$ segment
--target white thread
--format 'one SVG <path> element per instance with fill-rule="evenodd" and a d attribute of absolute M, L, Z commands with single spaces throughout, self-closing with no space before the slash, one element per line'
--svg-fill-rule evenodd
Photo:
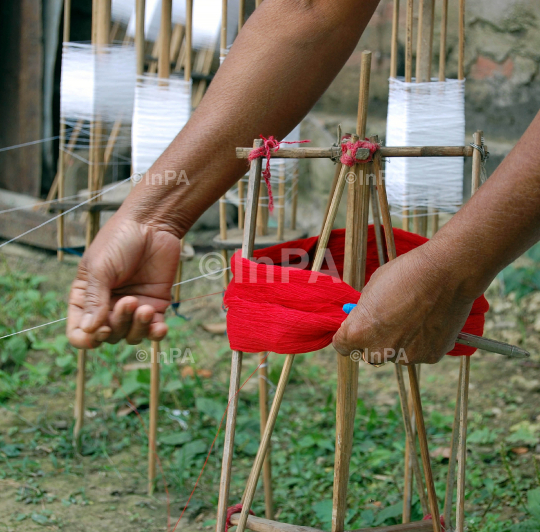
<path fill-rule="evenodd" d="M 19 331 L 0 337 L 0 340 L 14 336 L 22 333 L 27 332 L 43 327 L 56 323 L 67 320 L 67 317 L 66 317 L 43 324 L 39 325 Z"/>
<path fill-rule="evenodd" d="M 67 316 L 62 318 L 49 322 L 29 328 L 22 330 L 0 337 L 0 340 L 26 332 L 39 328 L 47 326 L 56 323 L 67 320 Z M 172 285 L 173 287 L 182 284 L 186 283 L 206 277 L 213 275 L 222 271 L 230 270 L 230 267 L 224 269 L 223 270 L 213 271 L 206 274 L 177 283 Z"/>
<path fill-rule="evenodd" d="M 230 267 L 229 267 L 218 270 L 215 270 L 203 275 L 176 283 L 171 286 L 176 286 L 184 284 L 196 280 L 207 277 L 211 275 L 215 275 L 215 274 L 229 270 L 230 270 Z"/>
<path fill-rule="evenodd" d="M 77 193 L 76 195 L 64 197 L 60 199 L 49 200 L 47 201 L 43 201 L 27 205 L 0 210 L 0 214 L 2 214 L 16 211 L 21 210 L 31 209 L 35 207 L 39 207 L 44 205 L 51 204 L 73 199 L 80 197 Z"/>
<path fill-rule="evenodd" d="M 135 7 L 135 0 L 112 0 L 111 7 L 111 19 L 124 25 L 128 25 L 133 14 Z"/>
<path fill-rule="evenodd" d="M 401 80 L 390 78 L 386 146 L 463 146 L 465 138 L 464 97 L 464 81 L 458 80 L 435 81 L 423 83 L 407 83 Z M 386 183 L 389 201 L 397 215 L 405 208 L 411 210 L 417 207 L 430 207 L 449 212 L 456 212 L 463 201 L 463 157 L 423 157 L 421 158 L 390 158 L 386 165 Z"/>
<path fill-rule="evenodd" d="M 94 199 L 108 192 L 113 190 L 124 183 L 132 179 L 131 175 L 130 177 L 124 180 L 119 182 L 88 199 L 73 207 L 55 216 L 33 228 L 32 228 L 17 236 L 5 242 L 0 244 L 0 248 L 5 246 L 42 227 L 65 215 L 90 202 Z"/>
<path fill-rule="evenodd" d="M 11 150 L 42 143 L 59 139 L 59 136 L 52 136 L 54 137 L 50 137 L 33 141 L 23 143 L 2 148 L 0 148 L 0 152 L 10 151 Z"/>
<path fill-rule="evenodd" d="M 97 47 L 86 43 L 64 42 L 63 47 L 61 85 L 61 115 L 64 119 L 92 121 L 98 118 L 102 121 L 111 123 L 119 120 L 123 123 L 130 123 L 133 112 L 136 76 L 135 49 L 134 45 L 114 45 Z"/>
<path fill-rule="evenodd" d="M 221 0 L 197 0 L 193 3 L 192 36 L 192 45 L 194 49 L 213 49 L 220 31 L 221 17 Z M 147 0 L 145 12 L 145 39 L 149 41 L 156 41 L 159 35 L 161 15 L 161 0 Z M 172 5 L 172 23 L 185 26 L 186 22 L 185 0 L 173 0 Z M 135 36 L 135 10 L 133 10 L 132 15 L 127 28 L 127 35 L 134 38 Z"/>
<path fill-rule="evenodd" d="M 191 81 L 187 82 L 182 79 L 174 78 L 163 80 L 151 75 L 143 75 L 137 82 L 132 131 L 132 158 L 134 173 L 145 173 L 174 139 L 189 119 L 191 108 Z"/>

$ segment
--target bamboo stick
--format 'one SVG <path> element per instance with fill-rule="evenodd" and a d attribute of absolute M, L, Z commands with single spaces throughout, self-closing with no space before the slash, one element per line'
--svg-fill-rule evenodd
<path fill-rule="evenodd" d="M 359 364 L 350 357 L 345 357 L 338 353 L 337 358 L 338 379 L 336 397 L 336 437 L 332 519 L 331 532 L 343 532 L 347 506 L 346 500 L 353 441 L 354 419 L 356 410 Z M 367 251 L 367 240 L 369 197 L 369 185 L 366 181 L 366 164 L 355 166 L 356 179 L 349 183 L 348 191 L 343 280 L 357 290 L 362 290 L 365 283 L 365 270 Z M 372 53 L 365 50 L 362 54 L 360 79 L 359 102 L 356 131 L 358 138 L 365 139 L 368 107 L 371 63 Z"/>
<path fill-rule="evenodd" d="M 458 80 L 465 80 L 464 67 L 465 38 L 465 0 L 459 0 L 459 31 L 458 54 Z"/>
<path fill-rule="evenodd" d="M 186 53 L 184 71 L 184 81 L 191 81 L 192 71 L 192 51 L 193 43 L 192 45 L 193 23 L 193 0 L 186 0 L 186 18 L 185 37 Z"/>
<path fill-rule="evenodd" d="M 444 82 L 446 79 L 446 61 L 447 39 L 448 3 L 448 0 L 442 0 L 441 26 L 440 35 L 440 44 L 439 67 L 439 81 Z"/>
<path fill-rule="evenodd" d="M 458 381 L 458 386 L 451 440 L 450 454 L 446 485 L 444 508 L 443 514 L 445 523 L 450 526 L 452 516 L 453 494 L 454 489 L 458 447 L 459 443 L 459 415 L 461 408 L 461 393 L 460 384 L 462 380 L 462 376 L 463 368 L 460 362 L 460 367 Z"/>
<path fill-rule="evenodd" d="M 435 0 L 420 0 L 419 16 L 417 38 L 416 82 L 427 82 L 431 81 L 432 52 L 433 42 L 434 16 L 434 8 Z"/>
<path fill-rule="evenodd" d="M 399 0 L 394 0 L 393 5 L 392 33 L 391 42 L 391 49 L 390 72 L 390 78 L 397 78 L 397 66 L 398 44 L 399 22 Z"/>
<path fill-rule="evenodd" d="M 329 194 L 322 223 L 321 232 L 324 227 L 329 214 L 330 208 L 339 179 L 342 167 L 341 161 L 335 164 L 335 168 L 334 175 Z"/>
<path fill-rule="evenodd" d="M 381 146 L 378 151 L 382 157 L 469 157 L 473 155 L 473 148 L 470 146 L 405 146 L 395 147 Z M 279 151 L 279 158 L 292 158 L 296 159 L 311 158 L 339 158 L 341 155 L 341 147 L 330 146 L 332 147 L 302 148 L 281 148 Z M 236 147 L 236 157 L 240 159 L 248 159 L 253 148 L 240 147 Z"/>
<path fill-rule="evenodd" d="M 145 58 L 145 29 L 144 25 L 145 21 L 145 0 L 136 0 L 135 34 L 136 56 L 136 71 L 138 76 L 142 76 L 144 72 Z"/>
<path fill-rule="evenodd" d="M 78 350 L 76 387 L 76 395 L 74 409 L 74 413 L 75 423 L 73 433 L 74 447 L 79 448 L 80 440 L 80 434 L 84 421 L 85 397 L 85 377 L 86 355 L 86 350 Z"/>
<path fill-rule="evenodd" d="M 279 181 L 278 192 L 279 199 L 278 204 L 278 219 L 277 236 L 277 240 L 280 241 L 284 239 L 285 221 L 285 164 L 282 162 L 280 165 Z"/>
<path fill-rule="evenodd" d="M 414 0 L 407 0 L 406 28 L 406 35 L 405 58 L 405 81 L 409 83 L 412 81 L 412 57 L 413 29 Z"/>
<path fill-rule="evenodd" d="M 245 18 L 245 0 L 239 0 L 239 5 L 238 31 L 239 33 L 244 24 Z"/>
<path fill-rule="evenodd" d="M 291 188 L 291 196 L 292 194 L 291 203 L 291 229 L 294 230 L 296 229 L 297 215 L 298 193 L 298 175 L 299 171 L 297 167 L 293 171 L 292 183 Z"/>
<path fill-rule="evenodd" d="M 61 121 L 60 126 L 59 151 L 58 168 L 58 199 L 63 199 L 65 191 L 65 159 L 64 148 L 66 140 L 66 126 L 65 122 Z M 63 248 L 65 247 L 64 226 L 65 221 L 63 216 L 60 216 L 57 221 L 57 230 L 58 248 L 57 255 L 58 261 L 62 262 L 64 258 L 64 253 Z M 64 0 L 63 38 L 63 42 L 69 42 L 70 32 L 71 0 Z"/>
<path fill-rule="evenodd" d="M 229 274 L 229 270 L 225 270 L 221 273 L 223 273 L 223 286 L 224 290 L 226 290 L 228 286 L 230 281 Z M 227 249 L 222 249 L 221 251 L 222 259 L 223 257 L 224 268 L 227 268 L 229 264 L 228 253 Z"/>
<path fill-rule="evenodd" d="M 466 356 L 461 358 L 460 365 L 459 398 L 460 405 L 459 412 L 459 436 L 457 454 L 458 465 L 457 482 L 456 532 L 464 532 L 465 528 L 464 506 L 465 498 L 466 451 L 468 411 L 468 395 L 470 375 L 470 357 Z M 476 193 L 480 185 L 481 167 L 482 163 L 480 151 L 475 149 L 472 162 L 472 173 L 471 194 Z M 479 146 L 482 144 L 483 131 L 475 131 L 474 138 L 474 143 Z"/>
<path fill-rule="evenodd" d="M 260 360 L 259 373 L 259 388 L 260 424 L 260 430 L 261 440 L 263 438 L 268 419 L 268 366 L 267 353 L 259 353 Z M 269 458 L 271 444 L 269 444 L 266 456 L 263 465 L 263 480 L 265 500 L 265 515 L 266 519 L 273 519 L 273 500 L 272 483 L 271 462 Z"/>
<path fill-rule="evenodd" d="M 220 484 L 217 513 L 216 532 L 224 532 L 225 528 L 230 486 L 233 453 L 239 389 L 243 353 L 238 351 L 233 351 L 232 356 L 230 385 L 227 412 Z M 257 199 L 259 195 L 261 177 L 262 159 L 256 159 L 251 162 L 250 167 L 247 197 L 244 236 L 242 248 L 242 257 L 248 259 L 252 258 L 254 246 L 257 210 Z M 262 145 L 262 140 L 256 139 L 252 147 L 257 148 Z"/>
<path fill-rule="evenodd" d="M 150 376 L 149 429 L 148 452 L 148 484 L 147 488 L 149 496 L 152 496 L 155 488 L 156 466 L 157 432 L 157 423 L 159 399 L 159 389 L 160 369 L 159 365 L 160 347 L 159 342 L 152 341 L 151 344 L 151 369 Z"/>
<path fill-rule="evenodd" d="M 238 228 L 243 230 L 244 226 L 244 205 L 243 203 L 245 195 L 245 184 L 242 177 L 238 183 L 238 198 L 239 202 L 238 207 Z"/>

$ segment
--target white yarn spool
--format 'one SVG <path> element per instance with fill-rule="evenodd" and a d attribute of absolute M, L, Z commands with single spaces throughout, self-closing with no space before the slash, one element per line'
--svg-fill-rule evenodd
<path fill-rule="evenodd" d="M 115 45 L 96 47 L 85 43 L 65 42 L 63 48 L 61 83 L 61 117 L 66 121 L 80 120 L 89 121 L 98 119 L 104 122 L 115 122 L 119 120 L 123 123 L 131 123 L 134 102 L 136 77 L 135 48 L 131 45 Z"/>
<path fill-rule="evenodd" d="M 221 15 L 221 0 L 197 0 L 193 3 L 192 38 L 192 45 L 194 49 L 213 49 L 220 33 Z M 147 0 L 145 12 L 145 39 L 149 41 L 156 41 L 159 34 L 161 15 L 161 0 Z M 178 24 L 185 25 L 186 19 L 185 0 L 173 0 L 172 7 L 172 24 Z M 127 28 L 127 35 L 131 37 L 135 37 L 135 11 L 133 10 L 132 15 Z"/>
<path fill-rule="evenodd" d="M 401 80 L 390 78 L 386 146 L 463 146 L 465 141 L 464 84 L 463 80 L 448 80 L 444 82 L 408 83 Z M 386 166 L 386 184 L 389 201 L 396 214 L 402 214 L 404 208 L 411 210 L 418 207 L 433 208 L 447 212 L 456 212 L 463 201 L 463 157 L 424 157 L 422 158 L 388 158 Z"/>
<path fill-rule="evenodd" d="M 132 129 L 132 161 L 134 173 L 144 174 L 152 165 L 173 140 L 187 122 L 191 112 L 191 83 L 178 78 L 160 79 L 155 76 L 145 74 L 138 78 L 135 93 L 135 105 Z"/>

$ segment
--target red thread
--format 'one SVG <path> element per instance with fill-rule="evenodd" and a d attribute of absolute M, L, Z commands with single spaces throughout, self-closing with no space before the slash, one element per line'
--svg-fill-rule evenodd
<path fill-rule="evenodd" d="M 229 526 L 233 526 L 230 520 L 233 514 L 238 513 L 242 511 L 243 505 L 244 504 L 240 503 L 235 505 L 228 508 L 227 510 L 225 528 L 225 532 L 228 532 Z M 255 514 L 250 508 L 249 513 L 254 516 L 255 516 Z"/>
<path fill-rule="evenodd" d="M 273 197 L 270 180 L 271 174 L 270 161 L 272 154 L 276 154 L 279 149 L 281 144 L 297 144 L 310 142 L 310 140 L 290 141 L 277 141 L 273 135 L 266 138 L 262 135 L 259 136 L 263 141 L 263 145 L 252 150 L 248 156 L 248 160 L 251 161 L 262 156 L 266 158 L 266 165 L 265 169 L 262 173 L 264 179 L 268 190 L 269 200 L 269 211 L 272 212 L 274 207 L 273 202 Z"/>
<path fill-rule="evenodd" d="M 285 243 L 255 251 L 253 261 L 242 259 L 240 252 L 235 253 L 231 260 L 233 278 L 225 294 L 224 303 L 227 308 L 227 331 L 231 349 L 246 352 L 270 351 L 282 354 L 295 354 L 311 352 L 327 347 L 346 316 L 342 309 L 344 303 L 357 303 L 361 294 L 342 281 L 345 240 L 345 229 L 332 231 L 321 273 L 310 272 L 318 237 L 314 237 Z M 462 331 L 482 336 L 485 319 L 484 315 L 490 307 L 483 295 L 475 301 L 468 319 Z M 398 257 L 426 242 L 426 238 L 398 229 L 393 229 Z M 368 243 L 366 273 L 366 283 L 379 266 L 374 230 L 372 225 L 368 230 Z M 474 354 L 475 349 L 457 343 L 449 355 L 458 356 Z"/>
<path fill-rule="evenodd" d="M 440 521 L 442 529 L 442 532 L 444 532 L 446 531 L 446 527 L 444 518 L 441 514 L 440 519 Z M 433 519 L 431 514 L 427 514 L 423 519 L 424 521 L 427 520 L 431 520 Z"/>
<path fill-rule="evenodd" d="M 349 141 L 341 144 L 342 154 L 340 161 L 343 164 L 350 167 L 360 163 L 366 163 L 372 161 L 374 153 L 379 149 L 380 145 L 375 143 L 373 143 L 366 139 L 367 140 L 359 140 L 355 142 Z M 359 148 L 369 149 L 369 156 L 365 159 L 360 160 L 354 156 Z M 349 151 L 353 154 L 352 155 L 348 153 Z"/>

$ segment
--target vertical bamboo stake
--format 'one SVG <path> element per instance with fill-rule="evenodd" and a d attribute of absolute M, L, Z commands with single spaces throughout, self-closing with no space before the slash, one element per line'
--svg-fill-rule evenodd
<path fill-rule="evenodd" d="M 58 168 L 58 199 L 62 200 L 65 193 L 65 158 L 64 149 L 66 141 L 66 126 L 65 122 L 61 120 L 60 127 L 59 149 Z M 65 237 L 64 232 L 65 224 L 64 216 L 60 216 L 57 221 L 57 234 L 58 246 L 57 257 L 59 262 L 63 261 L 64 257 Z M 70 34 L 71 0 L 64 0 L 63 36 L 63 42 L 69 42 Z"/>
<path fill-rule="evenodd" d="M 159 388 L 160 368 L 159 366 L 160 346 L 159 342 L 152 341 L 151 344 L 151 364 L 150 381 L 149 424 L 148 455 L 148 495 L 153 495 L 155 486 L 156 468 L 157 432 L 157 424 L 159 397 Z"/>
<path fill-rule="evenodd" d="M 157 422 L 159 398 L 159 359 L 160 347 L 159 342 L 152 342 L 151 351 L 152 351 L 151 372 L 151 386 L 149 416 L 149 439 L 148 472 L 148 491 L 149 495 L 153 494 L 155 480 L 156 464 L 156 458 L 155 447 L 157 439 Z M 172 25 L 171 23 L 172 15 L 172 0 L 162 0 L 159 40 L 158 73 L 158 78 L 164 80 L 170 78 L 170 52 Z M 179 302 L 180 294 L 180 284 L 176 287 L 176 292 Z M 181 270 L 177 273 L 177 277 L 181 277 Z"/>
<path fill-rule="evenodd" d="M 76 395 L 74 409 L 74 413 L 75 423 L 73 431 L 74 447 L 79 448 L 80 441 L 79 439 L 81 430 L 84 423 L 85 396 L 85 377 L 86 355 L 86 350 L 78 350 L 77 368 L 76 391 Z"/>
<path fill-rule="evenodd" d="M 237 411 L 239 387 L 243 353 L 239 351 L 233 351 L 232 355 L 230 383 L 222 462 L 222 467 L 217 512 L 216 532 L 224 532 L 225 528 L 230 485 Z M 261 177 L 262 158 L 252 160 L 250 167 L 246 208 L 245 226 L 242 250 L 242 257 L 250 259 L 253 254 L 255 235 L 257 208 L 257 200 L 259 193 Z M 257 148 L 262 145 L 262 140 L 255 140 L 252 147 Z"/>
<path fill-rule="evenodd" d="M 293 171 L 292 183 L 291 188 L 291 196 L 292 194 L 291 203 L 291 229 L 296 230 L 297 213 L 298 195 L 298 176 L 299 172 L 298 167 L 295 167 Z"/>
<path fill-rule="evenodd" d="M 267 353 L 263 352 L 259 354 L 260 360 L 259 375 L 259 383 L 260 429 L 261 441 L 264 436 L 265 430 L 268 420 L 268 364 Z M 263 466 L 263 480 L 265 500 L 265 518 L 271 520 L 274 518 L 273 507 L 272 477 L 270 456 L 271 444 L 269 444 Z"/>
<path fill-rule="evenodd" d="M 356 408 L 359 366 L 357 361 L 337 353 L 338 375 L 336 403 L 336 446 L 335 457 L 332 520 L 331 532 L 342 532 L 347 508 L 346 499 L 353 439 L 354 419 Z M 366 181 L 366 165 L 357 165 L 354 182 L 349 184 L 346 225 L 345 258 L 343 280 L 359 291 L 363 288 L 365 281 L 365 269 L 367 246 L 367 219 L 369 203 L 369 187 Z M 371 52 L 365 50 L 362 54 L 360 79 L 359 106 L 357 120 L 357 137 L 365 139 L 369 94 L 371 59 Z"/>
<path fill-rule="evenodd" d="M 279 241 L 284 240 L 285 218 L 285 163 L 281 161 L 280 166 L 279 176 L 278 197 L 278 216 L 277 239 Z"/>
<path fill-rule="evenodd" d="M 245 184 L 242 177 L 238 183 L 238 226 L 239 230 L 244 228 L 244 219 L 245 215 L 244 210 L 244 203 L 243 203 L 245 195 Z"/>
<path fill-rule="evenodd" d="M 459 441 L 459 414 L 461 409 L 460 405 L 461 399 L 461 393 L 460 384 L 462 380 L 463 369 L 460 362 L 460 367 L 458 381 L 458 386 L 451 440 L 450 454 L 446 485 L 444 508 L 444 521 L 449 527 L 451 522 L 452 516 L 453 492 L 454 488 L 457 458 L 457 453 Z"/>
<path fill-rule="evenodd" d="M 429 82 L 431 79 L 432 53 L 433 39 L 434 15 L 434 7 L 435 0 L 420 0 L 419 17 L 417 39 L 416 82 Z"/>
<path fill-rule="evenodd" d="M 223 260 L 224 268 L 227 268 L 229 264 L 228 252 L 227 249 L 223 249 L 222 248 L 221 253 Z M 226 290 L 229 284 L 229 270 L 225 270 L 221 273 L 223 273 L 223 286 L 224 290 Z"/>
<path fill-rule="evenodd" d="M 136 0 L 135 36 L 136 54 L 137 75 L 142 76 L 144 72 L 145 58 L 145 0 Z"/>
<path fill-rule="evenodd" d="M 439 81 L 444 82 L 446 79 L 446 58 L 447 36 L 448 5 L 448 0 L 442 0 L 441 28 L 440 43 L 439 70 Z"/>
<path fill-rule="evenodd" d="M 424 473 L 427 489 L 429 506 L 433 521 L 433 528 L 434 532 L 441 532 L 440 520 L 436 494 L 433 479 L 430 460 L 420 394 L 416 371 L 414 365 L 407 366 L 409 376 L 410 386 L 415 415 Z M 383 185 L 379 190 L 379 198 L 386 240 L 389 259 L 392 260 L 396 258 L 396 253 L 389 208 L 385 187 Z M 403 407 L 407 403 L 402 399 L 402 410 L 404 417 L 408 414 Z"/>
<path fill-rule="evenodd" d="M 398 44 L 399 22 L 399 0 L 394 0 L 393 5 L 392 33 L 391 42 L 391 50 L 390 73 L 390 78 L 397 78 L 397 66 Z"/>
<path fill-rule="evenodd" d="M 465 40 L 465 0 L 459 0 L 459 32 L 458 55 L 458 80 L 465 80 L 464 69 L 464 62 Z"/>
<path fill-rule="evenodd" d="M 407 0 L 406 32 L 405 62 L 405 81 L 409 84 L 412 80 L 412 60 L 413 26 L 414 0 Z"/>
<path fill-rule="evenodd" d="M 456 532 L 464 532 L 465 528 L 464 504 L 465 500 L 465 477 L 467 438 L 468 397 L 470 374 L 470 356 L 461 357 L 460 366 L 459 398 L 460 398 L 459 419 L 459 435 L 457 455 L 458 462 L 457 483 Z M 480 152 L 475 149 L 473 153 L 472 166 L 472 183 L 471 190 L 472 194 L 476 193 L 480 185 L 481 167 L 482 162 Z M 474 143 L 479 146 L 482 144 L 483 131 L 476 131 L 474 135 Z"/>
<path fill-rule="evenodd" d="M 335 170 L 333 180 L 331 186 L 325 211 L 323 218 L 323 224 L 322 222 L 321 232 L 324 227 L 330 211 L 330 209 L 334 195 L 339 179 L 341 173 L 342 167 L 341 161 L 335 164 Z"/>
<path fill-rule="evenodd" d="M 239 33 L 244 24 L 245 16 L 245 0 L 239 0 L 239 5 L 238 31 Z"/>
<path fill-rule="evenodd" d="M 191 81 L 192 71 L 192 53 L 193 15 L 193 0 L 186 0 L 186 15 L 185 38 L 186 55 L 185 59 L 184 70 L 184 80 L 187 82 Z"/>

